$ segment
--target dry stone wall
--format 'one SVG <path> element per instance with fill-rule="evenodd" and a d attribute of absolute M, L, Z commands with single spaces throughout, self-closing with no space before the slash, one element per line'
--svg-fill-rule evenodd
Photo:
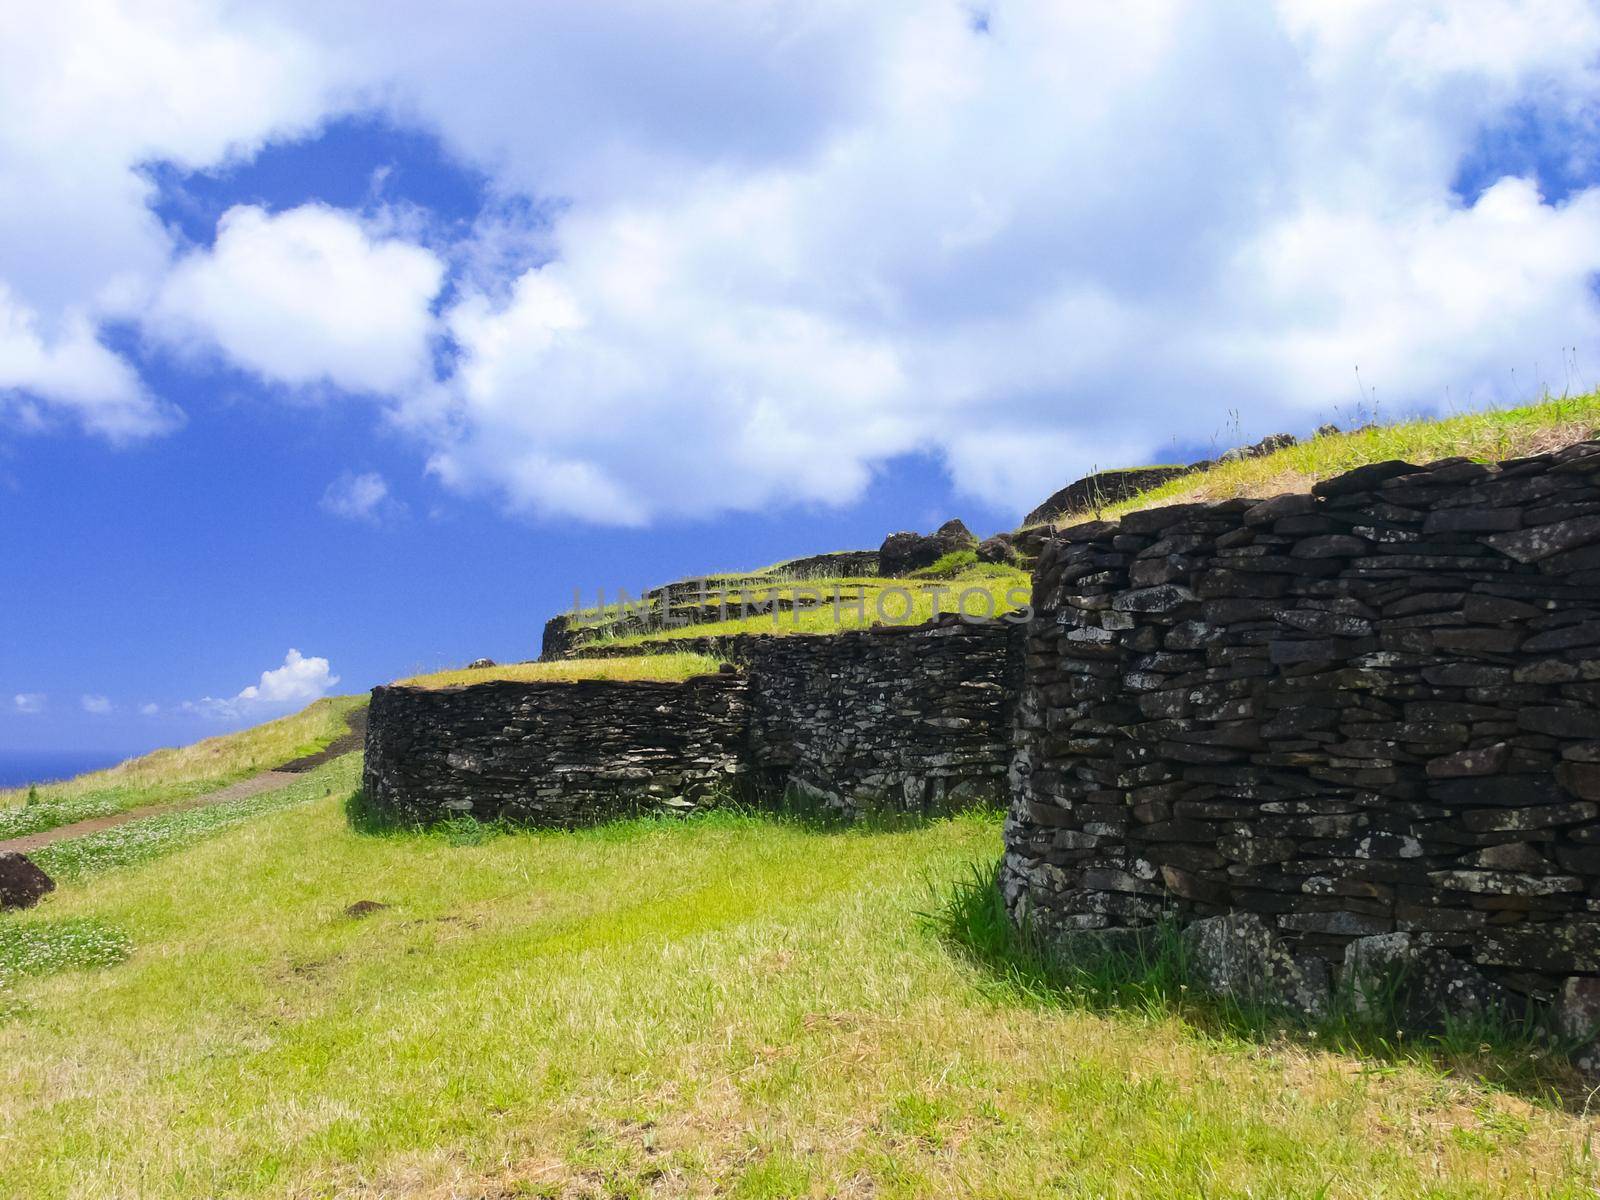
<path fill-rule="evenodd" d="M 935 624 L 915 627 L 883 626 L 826 636 L 754 637 L 735 653 L 746 664 L 750 685 L 750 749 L 753 762 L 788 789 L 792 799 L 850 816 L 868 812 L 931 814 L 979 805 L 1005 806 L 1009 798 L 1007 777 L 1020 675 L 1021 627 L 1001 621 L 965 622 L 949 616 Z"/>
<path fill-rule="evenodd" d="M 742 665 L 743 672 L 682 682 L 485 683 L 432 691 L 393 686 L 374 690 L 368 725 L 365 792 L 373 805 L 404 820 L 429 821 L 460 813 L 554 826 L 576 825 L 650 808 L 698 806 L 737 792 L 789 793 L 792 800 L 850 817 L 874 810 L 924 814 L 984 803 L 1004 805 L 1020 670 L 1020 627 L 1001 622 L 965 623 L 949 618 L 925 626 L 880 628 L 823 636 L 738 636 L 676 645 L 720 654 Z"/>
<path fill-rule="evenodd" d="M 1318 485 L 1313 494 L 1171 506 L 1071 528 L 1045 547 L 1036 571 L 1002 884 L 1010 909 L 1052 932 L 1133 928 L 1167 917 L 1221 921 L 1274 940 L 1301 981 L 1363 959 L 1404 953 L 1477 968 L 1496 986 L 1547 997 L 1568 977 L 1600 975 L 1600 443 L 1496 465 L 1376 463 Z"/>
<path fill-rule="evenodd" d="M 429 822 L 456 815 L 508 819 L 541 826 L 570 827 L 653 809 L 690 808 L 737 793 L 746 775 L 747 688 L 741 677 L 718 674 L 677 683 L 616 681 L 554 683 L 492 682 L 435 690 L 397 686 L 374 689 L 368 719 L 364 780 L 366 800 L 379 810 L 404 821 Z"/>

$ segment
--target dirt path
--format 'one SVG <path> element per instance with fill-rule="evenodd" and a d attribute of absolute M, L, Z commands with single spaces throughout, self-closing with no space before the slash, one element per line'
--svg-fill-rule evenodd
<path fill-rule="evenodd" d="M 60 826 L 8 840 L 0 840 L 0 852 L 26 853 L 60 841 L 92 834 L 147 817 L 170 814 L 245 798 L 284 787 L 296 781 L 300 775 L 344 754 L 361 749 L 364 741 L 367 711 L 363 706 L 348 717 L 349 731 L 315 754 L 289 762 L 208 793 L 175 803 L 157 803 Z"/>
<path fill-rule="evenodd" d="M 91 834 L 147 817 L 179 812 L 243 798 L 287 786 L 299 777 L 295 774 L 271 769 L 215 791 L 175 803 L 152 804 L 104 816 L 84 820 L 0 842 L 0 852 L 29 852 L 59 841 Z"/>

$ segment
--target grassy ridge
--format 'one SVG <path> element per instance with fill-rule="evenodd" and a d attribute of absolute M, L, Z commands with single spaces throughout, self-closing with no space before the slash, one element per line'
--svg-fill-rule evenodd
<path fill-rule="evenodd" d="M 1260 458 L 1225 464 L 1166 482 L 1127 501 L 1102 506 L 1101 515 L 1110 516 L 1166 504 L 1308 491 L 1314 483 L 1369 463 L 1395 459 L 1421 464 L 1456 455 L 1479 461 L 1496 461 L 1541 453 L 1600 433 L 1600 392 L 1581 396 L 1547 400 L 1521 407 L 1464 414 L 1440 419 L 1422 419 L 1313 438 Z M 1056 520 L 1057 528 L 1081 521 L 1094 514 L 1081 512 Z"/>
<path fill-rule="evenodd" d="M 16 837 L 152 804 L 176 802 L 204 794 L 296 758 L 316 753 L 347 732 L 348 713 L 366 703 L 366 696 L 328 697 L 293 715 L 232 734 L 210 738 L 182 748 L 158 750 L 107 769 L 31 789 L 0 790 L 0 840 Z"/>
<path fill-rule="evenodd" d="M 0 1025 L 0 1196 L 872 1196 L 876 1197 L 1589 1196 L 1596 1180 L 1586 1119 L 1401 1060 L 1377 1068 L 1294 1041 L 1260 1042 L 1206 1030 L 1163 1008 L 1103 1013 L 1029 994 L 951 949 L 918 921 L 917 910 L 999 852 L 999 820 L 976 815 L 898 831 L 836 831 L 727 813 L 688 821 L 640 820 L 575 834 L 513 834 L 459 849 L 433 836 L 362 836 L 329 798 L 224 832 L 177 854 L 64 889 L 26 921 L 93 921 L 128 932 L 136 949 L 121 965 L 17 981 L 18 1010 Z M 363 898 L 391 906 L 359 921 L 343 911 Z"/>

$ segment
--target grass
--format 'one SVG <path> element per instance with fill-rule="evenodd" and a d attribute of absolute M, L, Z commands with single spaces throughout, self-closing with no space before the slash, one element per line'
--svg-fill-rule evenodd
<path fill-rule="evenodd" d="M 241 798 L 177 812 L 154 815 L 88 835 L 58 841 L 30 853 L 31 860 L 58 882 L 79 880 L 111 869 L 135 865 L 173 852 L 219 832 L 268 814 L 356 787 L 359 781 L 361 755 L 350 753 L 308 772 L 286 787 Z"/>
<path fill-rule="evenodd" d="M 953 577 L 935 580 L 870 577 L 815 581 L 804 589 L 785 589 L 783 595 L 821 601 L 808 607 L 716 622 L 698 622 L 683 626 L 610 637 L 601 634 L 592 644 L 598 646 L 625 646 L 685 638 L 762 633 L 770 634 L 827 633 L 885 623 L 918 624 L 940 613 L 955 612 L 964 603 L 968 616 L 1000 616 L 1029 603 L 1032 579 L 1025 570 L 993 564 L 962 564 Z"/>
<path fill-rule="evenodd" d="M 131 940 L 125 932 L 91 917 L 80 917 L 55 920 L 20 917 L 0 922 L 0 995 L 16 981 L 24 977 L 50 974 L 68 970 L 88 970 L 115 964 L 127 958 L 132 949 Z"/>
<path fill-rule="evenodd" d="M 0 841 L 150 804 L 174 802 L 201 795 L 296 758 L 315 753 L 345 733 L 348 713 L 366 703 L 365 695 L 321 699 L 299 713 L 232 734 L 210 738 L 182 748 L 158 750 L 109 769 L 38 787 L 30 803 L 29 788 L 0 791 Z"/>
<path fill-rule="evenodd" d="M 717 673 L 723 664 L 721 659 L 701 654 L 675 653 L 610 658 L 510 664 L 474 670 L 453 670 L 418 676 L 398 681 L 400 685 L 431 689 L 468 685 L 492 681 L 549 682 L 573 682 L 585 680 L 663 681 L 677 682 L 698 676 Z"/>
<path fill-rule="evenodd" d="M 903 830 L 835 830 L 739 814 L 631 821 L 572 834 L 508 833 L 468 846 L 431 835 L 369 836 L 350 828 L 337 795 L 226 830 L 171 854 L 66 886 L 17 923 L 91 921 L 126 933 L 137 948 L 124 963 L 19 978 L 16 1012 L 0 1024 L 0 1196 L 316 1197 L 977 1196 L 1149 1197 L 1592 1196 L 1594 1123 L 1543 1099 L 1445 1073 L 1429 1059 L 1369 1061 L 1294 1040 L 1241 1037 L 1164 1003 L 1102 1009 L 1025 987 L 929 930 L 915 914 L 999 854 L 999 818 L 971 815 Z M 344 911 L 360 899 L 389 905 L 358 921 Z"/>
<path fill-rule="evenodd" d="M 1135 944 L 1109 943 L 1088 934 L 1076 945 L 1052 945 L 1010 919 L 1000 898 L 998 859 L 939 889 L 922 915 L 926 927 L 991 970 L 1010 987 L 1041 1002 L 1064 1004 L 1098 1012 L 1142 1012 L 1155 1017 L 1174 1015 L 1215 1032 L 1261 1040 L 1291 1036 L 1361 1058 L 1429 1065 L 1441 1064 L 1524 1092 L 1582 1094 L 1583 1083 L 1570 1066 L 1570 1047 L 1533 1020 L 1507 1016 L 1454 1022 L 1431 1032 L 1406 1032 L 1403 1014 L 1406 981 L 1398 976 L 1360 994 L 1335 988 L 1327 1014 L 1312 1022 L 1262 998 L 1221 997 L 1208 993 L 1192 965 L 1178 925 L 1169 922 L 1149 929 Z"/>
<path fill-rule="evenodd" d="M 1522 407 L 1462 414 L 1441 419 L 1420 419 L 1354 432 L 1315 437 L 1274 453 L 1176 478 L 1125 501 L 1104 506 L 1099 514 L 1108 517 L 1161 505 L 1307 491 L 1316 482 L 1369 463 L 1398 458 L 1420 465 L 1446 457 L 1460 456 L 1479 461 L 1497 461 L 1539 453 L 1594 436 L 1600 429 L 1600 392 L 1582 396 L 1548 399 Z M 1057 519 L 1054 523 L 1059 528 L 1088 519 L 1095 513 L 1082 512 Z"/>

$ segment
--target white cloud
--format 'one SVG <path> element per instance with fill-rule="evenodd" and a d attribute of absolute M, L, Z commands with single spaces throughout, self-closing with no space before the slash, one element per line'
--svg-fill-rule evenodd
<path fill-rule="evenodd" d="M 375 232 L 347 213 L 319 205 L 308 205 L 273 216 L 254 206 L 235 207 L 222 216 L 214 248 L 190 254 L 177 264 L 161 289 L 146 328 L 156 336 L 177 345 L 215 349 L 231 361 L 269 380 L 302 387 L 328 382 L 352 392 L 393 393 L 419 385 L 428 369 L 428 339 L 434 324 L 428 307 L 443 281 L 444 265 L 431 251 Z"/>
<path fill-rule="evenodd" d="M 551 231 L 556 261 L 523 276 L 505 300 L 469 296 L 448 315 L 464 361 L 447 387 L 455 406 L 432 467 L 450 485 L 496 491 L 518 509 L 619 523 L 776 501 L 852 499 L 885 457 L 922 449 L 942 454 L 960 487 L 1019 511 L 1079 471 L 1155 455 L 1175 433 L 1194 440 L 1236 408 L 1252 434 L 1311 424 L 1356 397 L 1355 365 L 1392 408 L 1506 399 L 1511 368 L 1558 364 L 1563 346 L 1600 349 L 1600 312 L 1589 284 L 1600 265 L 1600 189 L 1551 205 L 1526 180 L 1505 179 L 1468 207 L 1450 188 L 1476 133 L 1516 105 L 1577 106 L 1599 86 L 1600 13 L 1573 0 L 1475 6 L 1285 5 L 1276 13 L 1172 2 L 1109 6 L 996 5 L 989 37 L 974 36 L 959 10 L 879 13 L 865 32 L 873 83 L 776 162 L 670 161 L 640 178 L 567 165 L 579 199 Z M 433 115 L 467 146 L 483 131 L 441 98 Z M 514 165 L 546 135 L 504 129 L 504 156 Z M 852 60 L 838 52 L 815 83 L 816 97 L 847 92 L 827 70 Z"/>
<path fill-rule="evenodd" d="M 173 428 L 174 410 L 143 393 L 130 366 L 96 337 L 100 320 L 134 314 L 167 265 L 172 241 L 147 206 L 154 191 L 140 166 L 164 160 L 199 169 L 249 152 L 270 134 L 305 128 L 325 110 L 329 82 L 318 46 L 260 10 L 242 11 L 205 0 L 178 0 L 158 5 L 79 0 L 7 6 L 5 38 L 0 39 L 0 228 L 5 229 L 5 253 L 0 262 L 0 412 L 35 423 L 55 410 L 93 431 L 124 440 Z"/>
<path fill-rule="evenodd" d="M 139 709 L 140 714 L 147 717 L 151 717 L 159 714 L 160 710 L 160 706 L 152 701 L 141 705 Z"/>
<path fill-rule="evenodd" d="M 13 708 L 16 713 L 31 715 L 42 712 L 45 706 L 46 698 L 43 693 L 21 693 L 13 695 Z"/>
<path fill-rule="evenodd" d="M 402 506 L 391 497 L 386 481 L 376 471 L 357 474 L 346 472 L 328 486 L 321 500 L 321 507 L 330 514 L 351 520 L 377 522 L 385 512 L 398 511 Z"/>
<path fill-rule="evenodd" d="M 93 715 L 109 715 L 113 710 L 112 702 L 105 696 L 92 694 L 86 694 L 81 697 L 81 706 L 84 712 Z"/>
<path fill-rule="evenodd" d="M 232 720 L 257 717 L 306 705 L 326 694 L 339 682 L 339 677 L 331 673 L 329 661 L 322 657 L 304 657 L 298 650 L 290 648 L 282 666 L 263 672 L 258 684 L 246 687 L 232 698 L 224 699 L 210 697 L 182 704 L 183 710 L 214 718 Z"/>
<path fill-rule="evenodd" d="M 1467 204 L 1451 188 L 1481 133 L 1532 115 L 1571 130 L 1571 160 L 1595 168 L 1600 14 L 1589 0 L 1230 5 L 1181 0 L 1105 5 L 996 2 L 980 36 L 965 5 L 716 0 L 685 7 L 626 2 L 602 25 L 582 3 L 449 5 L 397 0 L 375 21 L 364 9 L 287 0 L 223 20 L 206 0 L 188 0 L 145 22 L 106 0 L 107 20 L 44 17 L 0 95 L 0 180 L 21 146 L 45 164 L 42 192 L 0 192 L 0 216 L 28 248 L 23 268 L 1 267 L 40 357 L 64 345 L 99 414 L 137 411 L 137 382 L 96 355 L 92 317 L 152 297 L 150 336 L 212 352 L 273 382 L 384 394 L 446 485 L 540 515 L 625 524 L 775 503 L 849 501 L 888 457 L 918 451 L 939 455 L 964 490 L 1020 512 L 1080 470 L 1160 454 L 1173 435 L 1201 439 L 1237 409 L 1249 435 L 1310 425 L 1356 397 L 1355 364 L 1388 408 L 1526 398 L 1508 386 L 1580 347 L 1580 366 L 1600 368 L 1600 189 L 1549 202 L 1524 179 L 1504 178 Z M 498 208 L 475 242 L 450 248 L 460 286 L 436 322 L 441 257 L 357 216 L 312 205 L 275 216 L 248 206 L 227 215 L 214 249 L 184 255 L 164 281 L 167 247 L 145 212 L 136 163 L 165 157 L 200 166 L 329 113 L 368 106 L 430 131 L 489 176 L 495 196 L 549 200 L 549 229 L 511 228 Z M 426 350 L 437 325 L 458 342 L 458 368 L 435 381 Z M 536 270 L 503 273 L 535 237 L 553 260 Z M 84 93 L 66 87 L 60 63 L 83 63 Z M 69 189 L 80 156 L 89 187 Z"/>
<path fill-rule="evenodd" d="M 48 342 L 40 335 L 36 314 L 15 298 L 0 278 L 0 416 L 8 410 L 33 420 L 44 420 L 47 413 L 72 417 L 84 428 L 118 441 L 164 432 L 178 424 L 176 409 L 150 395 L 127 363 L 99 342 L 92 323 L 82 311 L 70 310 L 61 317 L 57 336 Z"/>

